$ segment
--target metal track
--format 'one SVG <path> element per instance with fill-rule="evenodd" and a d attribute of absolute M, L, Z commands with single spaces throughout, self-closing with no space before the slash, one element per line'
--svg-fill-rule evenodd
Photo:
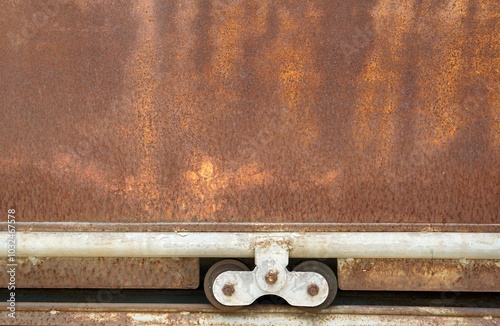
<path fill-rule="evenodd" d="M 310 314 L 291 307 L 269 306 L 255 306 L 243 309 L 237 312 L 224 313 L 204 304 L 181 305 L 175 304 L 97 304 L 75 303 L 19 303 L 16 324 L 31 325 L 91 325 L 95 324 L 118 325 L 227 325 L 371 325 L 421 325 L 425 324 L 487 326 L 497 325 L 500 321 L 500 309 L 490 308 L 454 308 L 387 306 L 336 306 L 328 308 L 320 313 Z M 4 324 L 14 324 L 4 315 L 0 322 Z"/>

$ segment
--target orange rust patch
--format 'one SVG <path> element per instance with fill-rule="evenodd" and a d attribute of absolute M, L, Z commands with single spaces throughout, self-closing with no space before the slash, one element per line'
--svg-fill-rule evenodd
<path fill-rule="evenodd" d="M 373 37 L 374 46 L 369 55 L 362 74 L 359 78 L 360 87 L 363 91 L 359 95 L 360 103 L 356 111 L 357 121 L 355 125 L 358 148 L 362 151 L 368 150 L 377 152 L 377 165 L 388 165 L 388 158 L 393 148 L 394 130 L 394 113 L 400 101 L 399 92 L 402 85 L 401 76 L 398 72 L 399 67 L 403 64 L 404 57 L 404 38 L 411 28 L 414 18 L 411 3 L 388 0 L 380 2 L 373 10 L 372 15 L 376 23 L 373 34 L 365 30 L 360 32 L 366 44 Z"/>
<path fill-rule="evenodd" d="M 278 8 L 278 14 L 281 34 L 277 41 L 275 50 L 271 56 L 276 65 L 278 79 L 280 87 L 280 104 L 286 115 L 284 120 L 288 125 L 288 131 L 296 133 L 301 140 L 304 147 L 310 145 L 317 138 L 317 123 L 313 108 L 315 101 L 315 97 L 304 93 L 321 83 L 321 74 L 314 69 L 313 53 L 308 45 L 310 33 L 314 33 L 314 27 L 310 30 L 300 30 L 300 21 L 305 19 L 310 26 L 315 26 L 322 16 L 319 10 L 314 6 L 314 2 L 310 2 L 307 12 L 301 17 L 297 17 L 297 13 L 291 13 L 285 8 Z"/>
<path fill-rule="evenodd" d="M 224 97 L 230 101 L 235 101 L 239 99 L 238 91 L 231 87 L 231 82 L 234 81 L 237 67 L 241 62 L 242 53 L 243 21 L 243 7 L 235 2 L 215 1 L 214 6 L 215 8 L 213 17 L 214 23 L 211 34 L 213 45 L 215 49 L 212 59 L 211 79 L 212 85 L 217 91 L 218 96 Z"/>
<path fill-rule="evenodd" d="M 158 205 L 159 195 L 158 182 L 158 160 L 157 156 L 158 142 L 158 128 L 157 121 L 158 109 L 154 100 L 157 90 L 157 72 L 155 67 L 157 63 L 157 37 L 155 19 L 155 6 L 154 1 L 144 1 L 137 4 L 136 12 L 138 16 L 139 20 L 135 50 L 131 57 L 129 65 L 131 86 L 137 89 L 137 98 L 133 105 L 134 109 L 138 110 L 138 121 L 141 143 L 140 147 L 143 153 L 143 157 L 140 163 L 140 174 L 138 178 L 138 190 L 143 200 L 143 206 L 145 211 L 150 214 L 155 212 L 155 205 Z"/>

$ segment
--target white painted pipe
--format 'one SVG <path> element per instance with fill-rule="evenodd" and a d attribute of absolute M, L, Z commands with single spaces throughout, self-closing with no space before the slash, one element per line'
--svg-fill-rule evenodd
<path fill-rule="evenodd" d="M 388 258 L 467 259 L 500 259 L 500 233 L 457 233 L 417 232 L 360 232 L 260 233 L 236 233 L 194 232 L 190 233 L 132 232 L 16 232 L 16 256 L 55 257 L 201 257 L 239 258 L 254 257 L 255 243 L 271 239 L 288 241 L 292 246 L 290 258 Z M 9 233 L 0 231 L 0 240 L 1 256 L 7 256 Z"/>

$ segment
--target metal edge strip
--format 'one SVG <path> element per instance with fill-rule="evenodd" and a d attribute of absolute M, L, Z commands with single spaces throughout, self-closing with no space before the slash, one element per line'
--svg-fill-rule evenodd
<path fill-rule="evenodd" d="M 61 231 L 84 232 L 173 232 L 177 231 L 192 232 L 293 232 L 301 231 L 312 232 L 429 232 L 469 232 L 496 233 L 500 232 L 500 224 L 471 224 L 449 223 L 327 223 L 268 223 L 238 222 L 234 223 L 224 222 L 167 222 L 145 223 L 121 223 L 91 222 L 16 222 L 17 231 Z M 6 222 L 1 222 L 0 231 L 6 231 L 8 227 Z"/>

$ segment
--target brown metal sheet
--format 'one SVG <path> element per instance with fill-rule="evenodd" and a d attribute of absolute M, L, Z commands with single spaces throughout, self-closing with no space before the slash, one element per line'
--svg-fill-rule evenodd
<path fill-rule="evenodd" d="M 499 2 L 495 0 L 464 1 L 446 0 L 397 0 L 219 1 L 102 1 L 81 0 L 11 1 L 4 2 L 0 11 L 0 59 L 0 207 L 17 209 L 19 222 L 134 222 L 371 223 L 499 224 L 500 216 L 500 65 Z"/>
<path fill-rule="evenodd" d="M 108 289 L 121 288 L 178 289 L 193 289 L 199 287 L 199 260 L 195 258 L 180 258 L 176 259 L 170 258 L 61 258 L 17 257 L 16 262 L 16 288 L 103 288 Z M 7 259 L 0 259 L 0 286 L 6 288 L 9 281 Z"/>
<path fill-rule="evenodd" d="M 500 292 L 500 260 L 448 260 L 436 259 L 432 260 L 422 259 L 338 259 L 338 286 L 344 290 L 380 290 L 385 291 L 389 290 L 402 291 L 456 291 L 479 292 Z"/>

